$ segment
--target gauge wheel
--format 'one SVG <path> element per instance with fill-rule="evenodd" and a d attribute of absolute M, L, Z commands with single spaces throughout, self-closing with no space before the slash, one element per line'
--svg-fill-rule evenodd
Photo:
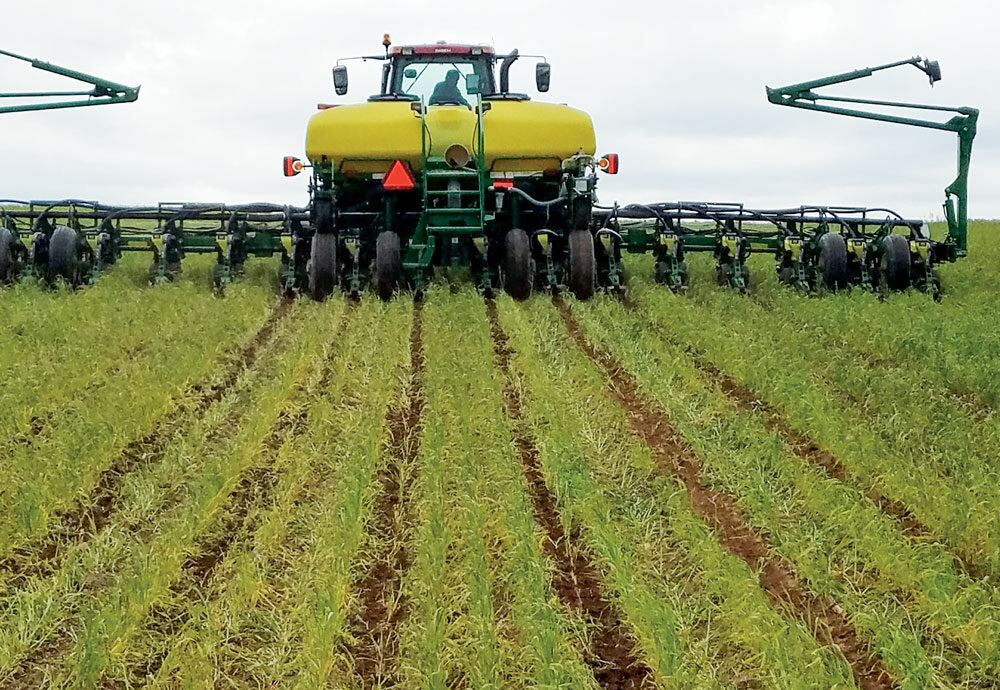
<path fill-rule="evenodd" d="M 13 273 L 14 269 L 13 264 L 13 249 L 14 237 L 12 232 L 7 228 L 0 228 L 0 284 L 11 282 L 14 277 Z"/>
<path fill-rule="evenodd" d="M 323 301 L 336 289 L 337 269 L 337 236 L 332 233 L 321 234 L 317 232 L 313 237 L 310 257 L 308 267 L 309 288 L 311 294 L 316 301 Z"/>
<path fill-rule="evenodd" d="M 57 226 L 54 230 L 49 241 L 48 263 L 46 269 L 46 279 L 51 283 L 61 278 L 74 287 L 80 285 L 80 261 L 79 240 L 77 232 L 68 226 Z"/>
<path fill-rule="evenodd" d="M 910 284 L 911 260 L 908 241 L 904 236 L 896 234 L 890 234 L 883 239 L 881 245 L 882 251 L 879 268 L 879 273 L 882 287 L 889 290 L 905 290 Z"/>
<path fill-rule="evenodd" d="M 831 290 L 837 290 L 847 286 L 847 249 L 846 242 L 840 234 L 830 232 L 826 232 L 819 239 L 819 250 L 818 267 L 824 286 Z"/>
<path fill-rule="evenodd" d="M 596 289 L 596 262 L 593 236 L 589 230 L 575 230 L 569 233 L 569 287 L 572 293 L 579 299 L 584 300 L 592 297 Z"/>
<path fill-rule="evenodd" d="M 531 295 L 533 284 L 533 276 L 531 253 L 528 236 L 523 229 L 513 229 L 506 234 L 504 242 L 504 265 L 503 278 L 504 288 L 508 294 L 516 300 L 525 300 Z"/>
<path fill-rule="evenodd" d="M 386 301 L 390 300 L 399 286 L 402 272 L 400 240 L 398 235 L 390 230 L 379 233 L 376 242 L 375 280 L 376 292 L 381 300 Z"/>

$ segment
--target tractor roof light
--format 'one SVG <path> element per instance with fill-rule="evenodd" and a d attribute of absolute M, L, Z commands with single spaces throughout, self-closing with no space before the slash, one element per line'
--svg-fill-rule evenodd
<path fill-rule="evenodd" d="M 383 188 L 387 191 L 407 191 L 412 190 L 415 186 L 415 180 L 407 165 L 401 160 L 397 159 L 392 165 L 383 180 Z"/>

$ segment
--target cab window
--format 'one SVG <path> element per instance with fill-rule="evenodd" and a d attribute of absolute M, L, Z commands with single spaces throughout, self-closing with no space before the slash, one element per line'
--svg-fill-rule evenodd
<path fill-rule="evenodd" d="M 474 101 L 475 97 L 470 97 L 466 89 L 465 76 L 477 72 L 480 76 L 480 83 L 484 85 L 488 84 L 485 66 L 481 61 L 474 62 L 450 59 L 446 61 L 440 60 L 414 60 L 401 64 L 394 74 L 393 93 L 420 99 L 429 104 L 438 104 L 442 102 L 455 102 L 458 97 L 467 104 Z M 458 71 L 458 81 L 448 80 L 448 72 Z M 438 103 L 433 102 L 436 93 Z"/>

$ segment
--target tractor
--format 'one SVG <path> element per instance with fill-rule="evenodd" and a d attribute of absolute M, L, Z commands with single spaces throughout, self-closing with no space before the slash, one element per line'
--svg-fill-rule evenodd
<path fill-rule="evenodd" d="M 545 57 L 497 53 L 488 45 L 445 43 L 394 46 L 385 34 L 382 54 L 340 59 L 332 69 L 333 87 L 339 96 L 348 94 L 347 60 L 380 61 L 380 90 L 361 104 L 322 104 L 307 124 L 304 161 L 289 155 L 282 163 L 286 177 L 310 170 L 309 205 L 164 203 L 143 207 L 122 207 L 76 200 L 0 201 L 0 284 L 26 279 L 82 285 L 94 281 L 126 251 L 151 253 L 150 283 L 173 280 L 188 254 L 215 255 L 214 287 L 220 295 L 251 257 L 279 257 L 278 286 L 283 295 L 308 294 L 321 301 L 338 289 L 356 298 L 370 287 L 386 301 L 402 289 L 421 296 L 436 272 L 468 271 L 484 295 L 501 289 L 520 300 L 538 290 L 567 291 L 584 300 L 599 291 L 624 291 L 622 255 L 652 253 L 655 280 L 680 293 L 688 289 L 687 255 L 700 252 L 713 254 L 717 283 L 748 293 L 752 287 L 748 260 L 754 253 L 771 255 L 779 281 L 810 295 L 855 286 L 881 292 L 918 288 L 940 298 L 941 286 L 935 267 L 967 254 L 968 175 L 979 110 L 969 107 L 951 107 L 829 95 L 820 90 L 895 68 L 916 67 L 933 84 L 942 79 L 939 64 L 921 56 L 766 90 L 770 104 L 954 133 L 958 138 L 958 175 L 945 189 L 946 236 L 933 238 L 925 222 L 881 207 L 818 205 L 756 210 L 738 203 L 662 202 L 598 205 L 596 195 L 598 173 L 617 174 L 619 155 L 596 156 L 594 126 L 588 114 L 568 106 L 538 102 L 510 88 L 510 69 L 520 57 L 535 57 L 535 88 L 547 92 L 551 69 Z M 0 54 L 93 87 L 85 91 L 0 94 L 0 98 L 37 98 L 39 102 L 0 107 L 0 113 L 133 102 L 139 89 L 1 50 Z"/>
<path fill-rule="evenodd" d="M 498 55 L 491 46 L 445 43 L 393 46 L 387 34 L 384 39 L 385 54 L 351 59 L 382 61 L 381 89 L 361 104 L 323 106 L 309 121 L 306 137 L 307 164 L 294 157 L 285 158 L 285 175 L 294 175 L 310 167 L 310 236 L 297 238 L 298 256 L 309 259 L 298 262 L 297 287 L 321 299 L 339 287 L 349 294 L 359 294 L 369 283 L 383 300 L 403 288 L 420 295 L 437 269 L 467 266 L 480 289 L 488 295 L 501 288 L 517 299 L 526 299 L 535 289 L 568 289 L 581 299 L 591 296 L 599 285 L 621 285 L 620 270 L 591 228 L 598 171 L 617 173 L 617 155 L 595 158 L 595 134 L 590 116 L 569 106 L 538 102 L 510 88 L 509 70 L 521 56 L 517 50 Z M 543 58 L 535 66 L 535 87 L 541 93 L 549 89 L 550 66 Z M 347 67 L 340 60 L 332 71 L 337 95 L 348 93 Z"/>

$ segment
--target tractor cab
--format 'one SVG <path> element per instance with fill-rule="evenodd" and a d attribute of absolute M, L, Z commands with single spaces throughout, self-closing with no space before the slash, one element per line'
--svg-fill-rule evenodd
<path fill-rule="evenodd" d="M 509 92 L 509 69 L 521 56 L 516 49 L 505 55 L 497 55 L 491 46 L 481 45 L 439 43 L 391 47 L 388 34 L 383 41 L 386 51 L 385 56 L 363 56 L 361 60 L 384 60 L 380 92 L 370 97 L 369 101 L 422 101 L 430 105 L 468 105 L 475 101 L 476 93 L 485 100 L 504 100 L 525 101 L 530 99 L 527 94 Z M 550 66 L 543 58 L 536 66 L 536 87 L 539 92 L 546 92 L 549 86 Z M 339 64 L 333 70 L 335 87 L 338 95 L 346 95 L 348 82 L 346 66 Z M 495 69 L 499 61 L 499 78 L 495 78 Z"/>

